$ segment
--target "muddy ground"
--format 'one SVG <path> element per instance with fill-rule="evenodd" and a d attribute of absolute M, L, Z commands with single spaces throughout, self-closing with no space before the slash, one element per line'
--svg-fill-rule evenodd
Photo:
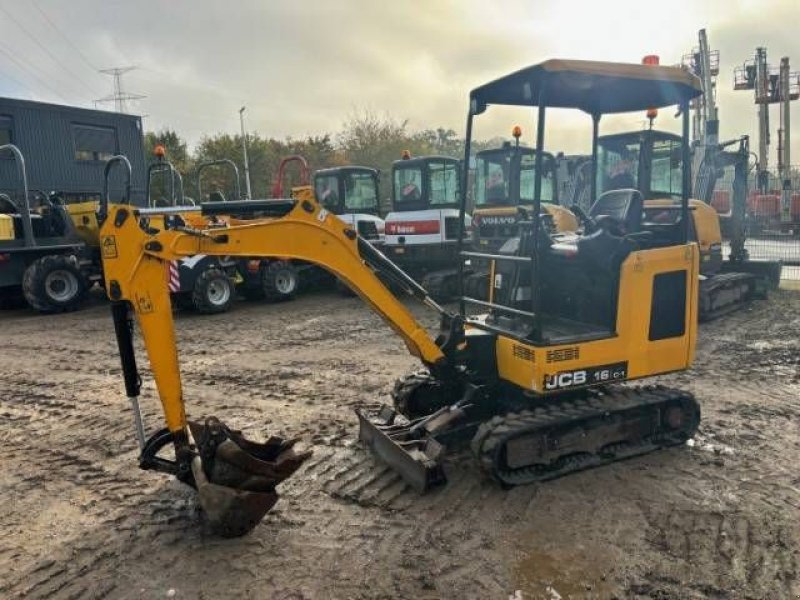
<path fill-rule="evenodd" d="M 355 299 L 320 292 L 280 305 L 239 304 L 231 314 L 212 317 L 178 315 L 181 358 L 189 416 L 216 414 L 255 437 L 268 431 L 301 436 L 316 454 L 282 489 L 280 503 L 250 536 L 232 540 L 216 539 L 205 529 L 189 489 L 161 474 L 139 471 L 131 415 L 123 390 L 108 308 L 98 299 L 81 313 L 44 317 L 24 311 L 0 313 L 3 343 L 0 347 L 0 598 L 403 598 L 797 598 L 800 593 L 800 293 L 784 291 L 744 312 L 702 327 L 695 369 L 662 380 L 695 392 L 703 405 L 703 420 L 696 443 L 547 483 L 505 491 L 480 477 L 466 455 L 448 463 L 450 485 L 420 498 L 357 447 L 354 408 L 386 398 L 395 378 L 415 366 L 398 339 Z M 160 425 L 160 410 L 146 368 L 143 407 L 150 432 Z"/>

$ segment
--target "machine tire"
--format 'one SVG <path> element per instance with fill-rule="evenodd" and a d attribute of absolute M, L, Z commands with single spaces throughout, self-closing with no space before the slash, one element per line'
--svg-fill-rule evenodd
<path fill-rule="evenodd" d="M 22 289 L 25 298 L 29 305 L 36 310 L 43 313 L 56 313 L 76 310 L 84 300 L 88 291 L 88 281 L 78 267 L 69 257 L 62 255 L 48 255 L 39 258 L 28 266 L 23 275 Z"/>
<path fill-rule="evenodd" d="M 203 314 L 214 314 L 228 311 L 234 301 L 236 292 L 234 283 L 223 270 L 216 268 L 208 268 L 198 276 L 191 294 L 192 305 L 197 312 Z"/>
<path fill-rule="evenodd" d="M 264 269 L 262 275 L 262 286 L 265 298 L 270 301 L 283 301 L 292 299 L 298 291 L 300 284 L 300 277 L 297 269 L 290 261 L 284 260 L 277 260 L 269 263 Z"/>

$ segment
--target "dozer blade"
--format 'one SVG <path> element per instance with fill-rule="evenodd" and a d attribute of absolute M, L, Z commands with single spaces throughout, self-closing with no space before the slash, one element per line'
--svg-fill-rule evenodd
<path fill-rule="evenodd" d="M 296 441 L 273 437 L 263 444 L 245 439 L 239 431 L 231 430 L 215 418 L 208 418 L 203 425 L 193 422 L 189 423 L 190 440 L 199 452 L 192 458 L 191 469 L 200 504 L 212 529 L 221 536 L 228 537 L 242 536 L 254 528 L 279 499 L 275 487 L 295 472 L 311 455 L 311 451 L 295 452 L 293 446 Z"/>
<path fill-rule="evenodd" d="M 376 415 L 369 417 L 360 410 L 355 410 L 359 420 L 359 440 L 366 444 L 378 458 L 394 470 L 411 486 L 419 493 L 423 493 L 432 487 L 446 483 L 446 477 L 441 461 L 445 447 L 436 440 L 422 424 L 428 417 L 403 424 L 395 424 L 397 413 L 390 407 L 384 405 Z"/>

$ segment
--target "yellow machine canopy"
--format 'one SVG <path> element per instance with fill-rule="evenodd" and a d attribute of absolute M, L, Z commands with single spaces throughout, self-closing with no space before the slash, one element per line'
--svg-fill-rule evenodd
<path fill-rule="evenodd" d="M 490 105 L 536 106 L 540 104 L 552 107 L 580 109 L 590 114 L 621 113 L 657 108 L 685 103 L 702 93 L 701 82 L 695 75 L 680 67 L 633 64 L 578 60 L 551 59 L 512 73 L 476 88 L 470 94 L 472 114 L 480 114 Z"/>

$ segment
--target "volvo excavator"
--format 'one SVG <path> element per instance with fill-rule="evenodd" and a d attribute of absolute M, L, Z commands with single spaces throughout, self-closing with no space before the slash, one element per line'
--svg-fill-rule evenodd
<path fill-rule="evenodd" d="M 699 250 L 690 237 L 688 168 L 684 170 L 681 198 L 668 208 L 678 216 L 668 224 L 644 221 L 642 195 L 635 189 L 617 190 L 598 197 L 599 210 L 585 220 L 583 232 L 567 237 L 554 235 L 541 219 L 543 153 L 538 153 L 532 208 L 520 222 L 515 252 L 486 255 L 467 249 L 464 227 L 466 174 L 462 172 L 459 241 L 461 259 L 493 259 L 504 266 L 504 281 L 493 303 L 462 296 L 457 312 L 438 305 L 430 294 L 352 229 L 311 198 L 201 204 L 200 213 L 209 220 L 219 213 L 238 216 L 226 227 L 202 228 L 182 222 L 179 214 L 163 220 L 163 228 L 143 227 L 141 222 L 165 209 L 102 204 L 100 211 L 103 260 L 126 391 L 132 403 L 141 450 L 139 466 L 168 473 L 197 489 L 200 504 L 214 528 L 224 535 L 242 535 L 254 527 L 277 500 L 276 486 L 300 467 L 310 453 L 294 449 L 294 441 L 276 437 L 255 444 L 214 417 L 189 419 L 181 380 L 175 330 L 165 275 L 166 263 L 191 255 L 283 257 L 317 264 L 346 282 L 399 336 L 423 368 L 396 383 L 392 406 L 358 411 L 359 439 L 420 493 L 447 480 L 444 461 L 447 451 L 470 446 L 483 473 L 506 486 L 540 481 L 685 442 L 694 435 L 700 420 L 700 405 L 689 392 L 654 385 L 628 386 L 624 382 L 689 368 L 695 355 Z M 478 87 L 470 94 L 465 156 L 469 160 L 473 119 L 492 105 L 537 107 L 537 148 L 544 148 L 545 117 L 550 107 L 578 109 L 592 117 L 595 147 L 601 115 L 677 105 L 689 130 L 688 102 L 700 92 L 697 78 L 680 68 L 550 59 Z M 141 381 L 133 344 L 134 319 L 139 325 L 164 414 L 165 427 L 147 437 L 138 408 Z M 434 338 L 382 281 L 387 279 L 440 315 L 440 332 Z M 681 155 L 684 165 L 691 159 L 685 143 Z"/>
<path fill-rule="evenodd" d="M 515 142 L 504 142 L 502 146 L 477 152 L 475 156 L 475 170 L 473 224 L 473 245 L 482 251 L 495 252 L 510 238 L 517 237 L 516 222 L 520 216 L 518 206 L 530 210 L 533 200 L 535 174 L 534 170 L 536 149 L 520 145 L 521 127 L 515 126 L 512 131 Z M 574 232 L 578 226 L 577 220 L 569 209 L 559 204 L 556 157 L 544 151 L 542 159 L 543 168 L 541 204 L 545 223 L 552 232 Z"/>

